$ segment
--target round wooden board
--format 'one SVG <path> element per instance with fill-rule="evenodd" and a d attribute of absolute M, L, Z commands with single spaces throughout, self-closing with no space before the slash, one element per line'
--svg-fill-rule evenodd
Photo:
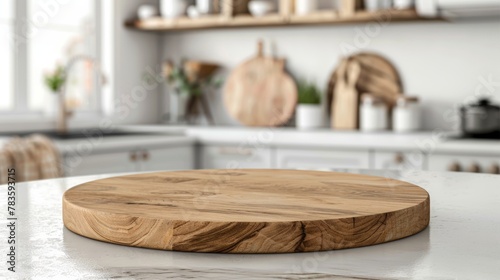
<path fill-rule="evenodd" d="M 269 127 L 283 125 L 293 116 L 298 99 L 297 87 L 294 81 L 285 71 L 285 60 L 267 57 L 260 54 L 258 56 L 245 62 L 232 71 L 228 79 L 224 89 L 224 104 L 230 116 L 247 126 L 260 126 Z"/>
<path fill-rule="evenodd" d="M 283 253 L 331 250 L 372 245 L 390 241 L 416 234 L 428 226 L 430 215 L 430 202 L 428 193 L 420 187 L 404 182 L 380 177 L 330 172 L 285 170 L 201 170 L 196 171 L 164 172 L 117 177 L 85 183 L 66 191 L 63 198 L 63 218 L 65 226 L 73 232 L 94 239 L 122 245 L 178 251 L 234 253 Z"/>
<path fill-rule="evenodd" d="M 357 61 L 361 67 L 361 74 L 356 84 L 356 89 L 360 95 L 366 93 L 370 93 L 383 99 L 388 106 L 392 107 L 396 104 L 397 100 L 404 92 L 403 84 L 396 68 L 391 62 L 382 56 L 374 53 L 362 52 L 348 57 L 348 59 Z M 327 98 L 328 96 L 329 111 L 331 107 L 335 86 L 337 82 L 337 73 L 338 69 L 335 69 L 330 78 L 328 83 Z"/>

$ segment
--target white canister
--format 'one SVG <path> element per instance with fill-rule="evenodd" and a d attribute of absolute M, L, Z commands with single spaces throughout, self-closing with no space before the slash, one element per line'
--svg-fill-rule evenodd
<path fill-rule="evenodd" d="M 318 10 L 318 0 L 295 0 L 295 14 L 298 15 L 304 15 L 312 13 Z"/>
<path fill-rule="evenodd" d="M 324 119 L 322 107 L 321 105 L 313 104 L 298 104 L 296 111 L 296 125 L 298 129 L 311 129 L 320 128 L 324 126 Z"/>
<path fill-rule="evenodd" d="M 405 96 L 401 97 L 397 100 L 397 105 L 394 107 L 393 112 L 392 120 L 393 130 L 400 133 L 417 131 L 420 129 L 421 117 L 420 107 L 419 105 L 418 98 L 414 97 L 409 97 Z"/>
<path fill-rule="evenodd" d="M 187 1 L 185 0 L 160 0 L 160 8 L 162 17 L 167 18 L 176 18 L 185 15 L 187 8 Z"/>
<path fill-rule="evenodd" d="M 388 124 L 388 110 L 387 106 L 382 99 L 378 98 L 371 94 L 364 94 L 362 97 L 362 101 L 360 107 L 360 130 L 365 132 L 380 131 L 387 130 Z"/>

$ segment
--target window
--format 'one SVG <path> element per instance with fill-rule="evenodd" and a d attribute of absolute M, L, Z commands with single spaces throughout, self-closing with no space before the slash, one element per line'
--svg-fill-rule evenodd
<path fill-rule="evenodd" d="M 16 38 L 15 44 L 8 46 L 0 45 L 0 74 L 7 78 L 10 91 L 0 93 L 4 101 L 0 106 L 0 111 L 8 111 L 20 113 L 34 113 L 39 114 L 49 111 L 54 111 L 57 95 L 49 90 L 44 81 L 44 75 L 53 71 L 59 66 L 65 68 L 75 57 L 90 58 L 99 61 L 99 24 L 100 6 L 96 0 L 0 0 L 9 2 L 8 7 L 13 13 L 9 14 L 2 8 L 0 14 L 0 33 L 3 38 Z M 95 64 L 90 59 L 80 59 L 75 61 L 69 72 L 65 88 L 67 106 L 78 112 L 101 112 L 99 82 L 97 70 L 99 63 Z M 17 65 L 14 70 L 12 65 Z"/>
<path fill-rule="evenodd" d="M 14 108 L 14 69 L 13 58 L 9 41 L 2 39 L 2 43 L 0 45 L 0 75 L 2 83 L 2 92 L 0 95 L 0 111 L 11 110 Z M 14 24 L 15 10 L 14 8 L 15 0 L 2 0 L 2 6 L 0 9 L 0 38 L 12 38 L 14 31 Z"/>

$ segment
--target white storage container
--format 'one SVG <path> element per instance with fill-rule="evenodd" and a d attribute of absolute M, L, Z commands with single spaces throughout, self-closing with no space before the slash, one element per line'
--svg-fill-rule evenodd
<path fill-rule="evenodd" d="M 394 131 L 403 133 L 408 132 L 416 131 L 420 129 L 421 117 L 419 102 L 418 98 L 414 97 L 408 97 L 404 96 L 399 98 L 396 105 L 393 110 L 392 123 Z"/>

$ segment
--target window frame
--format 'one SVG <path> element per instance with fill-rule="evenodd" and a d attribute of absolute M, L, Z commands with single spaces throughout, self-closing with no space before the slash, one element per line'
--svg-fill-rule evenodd
<path fill-rule="evenodd" d="M 52 119 L 53 117 L 46 116 L 42 111 L 29 109 L 29 93 L 30 89 L 28 84 L 29 78 L 29 46 L 31 42 L 30 38 L 26 38 L 27 36 L 26 24 L 20 19 L 29 19 L 29 0 L 16 0 L 14 6 L 14 18 L 12 24 L 12 29 L 15 36 L 22 36 L 26 40 L 16 46 L 12 46 L 16 42 L 12 42 L 13 38 L 9 38 L 9 44 L 11 44 L 12 68 L 14 78 L 13 91 L 9 94 L 14 94 L 13 99 L 13 108 L 9 110 L 0 110 L 0 116 L 5 117 L 16 117 L 26 119 Z M 86 110 L 79 110 L 75 112 L 74 119 L 88 119 L 94 117 L 99 118 L 104 115 L 102 88 L 98 77 L 99 73 L 94 73 L 95 89 L 94 93 L 96 102 L 95 108 Z M 102 60 L 102 3 L 98 0 L 85 0 L 94 2 L 95 32 L 96 39 L 95 46 L 95 54 L 94 58 L 97 63 L 101 64 Z"/>

